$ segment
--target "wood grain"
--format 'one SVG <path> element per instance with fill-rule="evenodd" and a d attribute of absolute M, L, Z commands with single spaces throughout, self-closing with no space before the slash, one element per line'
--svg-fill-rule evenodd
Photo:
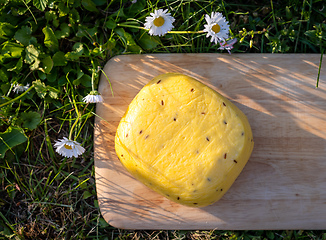
<path fill-rule="evenodd" d="M 97 104 L 94 139 L 96 186 L 101 213 L 108 223 L 118 228 L 135 229 L 228 229 L 232 230 L 251 229 L 326 229 L 326 97 L 325 86 L 326 82 L 325 63 L 322 67 L 319 88 L 315 88 L 320 55 L 314 54 L 155 54 L 153 55 L 129 55 L 117 56 L 109 61 L 104 69 L 112 86 L 113 97 L 108 80 L 103 74 L 100 81 L 99 90 L 104 99 L 104 103 Z M 114 149 L 114 138 L 117 125 L 132 99 L 147 82 L 157 75 L 167 72 L 179 72 L 191 76 L 213 88 L 234 102 L 247 116 L 252 127 L 255 143 L 254 151 L 245 168 L 227 193 L 216 204 L 203 208 L 189 208 L 172 202 L 149 189 L 129 175 L 119 162 Z"/>

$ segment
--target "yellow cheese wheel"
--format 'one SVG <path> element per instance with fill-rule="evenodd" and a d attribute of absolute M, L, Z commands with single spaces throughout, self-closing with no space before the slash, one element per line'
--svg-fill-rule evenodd
<path fill-rule="evenodd" d="M 143 87 L 130 104 L 117 129 L 115 140 L 115 150 L 123 166 L 137 179 L 153 190 L 173 201 L 190 207 L 201 207 L 209 205 L 220 199 L 232 185 L 248 161 L 254 146 L 252 133 L 250 125 L 244 113 L 226 98 L 202 83 L 188 76 L 177 73 L 167 73 L 156 77 Z"/>

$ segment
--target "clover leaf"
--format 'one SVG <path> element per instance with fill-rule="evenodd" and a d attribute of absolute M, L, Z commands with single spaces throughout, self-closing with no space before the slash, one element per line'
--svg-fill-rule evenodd
<path fill-rule="evenodd" d="M 27 128 L 30 130 L 36 129 L 39 124 L 41 121 L 41 115 L 39 113 L 32 111 L 28 111 L 30 112 L 25 112 L 21 113 L 21 117 L 22 127 Z"/>

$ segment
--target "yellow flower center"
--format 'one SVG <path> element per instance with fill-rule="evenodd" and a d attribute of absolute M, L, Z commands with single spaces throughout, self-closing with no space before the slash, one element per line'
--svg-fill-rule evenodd
<path fill-rule="evenodd" d="M 156 27 L 161 27 L 165 22 L 164 18 L 160 16 L 161 17 L 159 17 L 155 19 L 154 20 L 153 22 Z"/>
<path fill-rule="evenodd" d="M 216 24 L 212 26 L 212 31 L 216 33 L 219 33 L 220 31 L 221 30 L 219 25 L 217 24 Z"/>
<path fill-rule="evenodd" d="M 69 150 L 71 150 L 73 148 L 69 145 L 65 144 L 64 147 Z"/>

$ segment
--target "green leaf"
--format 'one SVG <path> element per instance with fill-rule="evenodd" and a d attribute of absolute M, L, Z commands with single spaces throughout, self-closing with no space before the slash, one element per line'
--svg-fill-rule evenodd
<path fill-rule="evenodd" d="M 111 39 L 109 39 L 103 46 L 105 49 L 112 50 L 115 48 L 116 44 L 116 40 L 113 38 Z"/>
<path fill-rule="evenodd" d="M 53 87 L 48 86 L 48 88 L 47 86 L 49 96 L 53 99 L 58 99 L 58 98 L 60 91 L 57 89 Z"/>
<path fill-rule="evenodd" d="M 53 61 L 50 56 L 45 57 L 47 58 L 42 59 L 43 68 L 44 72 L 48 74 L 49 73 L 50 73 L 52 69 L 54 64 Z"/>
<path fill-rule="evenodd" d="M 317 36 L 317 31 L 315 30 L 307 30 L 309 31 L 305 31 L 304 35 L 305 35 L 311 38 L 317 38 L 318 34 Z"/>
<path fill-rule="evenodd" d="M 60 17 L 66 16 L 69 12 L 69 8 L 66 3 L 66 2 L 63 1 L 58 4 L 59 16 Z"/>
<path fill-rule="evenodd" d="M 83 195 L 83 199 L 86 199 L 92 196 L 93 194 L 88 191 L 84 191 Z"/>
<path fill-rule="evenodd" d="M 80 19 L 80 16 L 78 11 L 74 8 L 71 10 L 70 9 L 69 16 L 69 21 L 72 25 L 73 24 L 79 23 Z"/>
<path fill-rule="evenodd" d="M 96 6 L 101 6 L 107 4 L 107 1 L 105 0 L 93 0 L 93 2 L 94 2 Z"/>
<path fill-rule="evenodd" d="M 7 39 L 9 39 L 13 34 L 14 36 L 14 31 L 15 27 L 9 23 L 5 22 L 0 22 L 0 38 Z"/>
<path fill-rule="evenodd" d="M 26 55 L 25 56 L 25 61 L 27 64 L 31 64 L 35 62 L 38 58 L 39 54 L 39 51 L 33 46 L 35 45 L 30 45 L 26 47 L 25 50 Z"/>
<path fill-rule="evenodd" d="M 113 19 L 109 19 L 105 24 L 106 27 L 110 29 L 114 29 L 117 25 L 115 21 Z"/>
<path fill-rule="evenodd" d="M 45 18 L 47 21 L 47 22 L 56 20 L 57 18 L 56 12 L 51 10 L 52 11 L 47 11 L 45 14 Z"/>
<path fill-rule="evenodd" d="M 128 17 L 134 17 L 138 13 L 142 12 L 142 11 L 145 7 L 145 3 L 142 1 L 137 1 L 136 3 L 129 5 L 131 6 L 127 8 L 125 12 Z"/>
<path fill-rule="evenodd" d="M 122 8 L 118 8 L 120 9 L 118 10 L 111 15 L 111 17 L 124 18 L 126 18 L 127 17 L 124 12 L 124 7 L 120 7 Z"/>
<path fill-rule="evenodd" d="M 62 86 L 67 83 L 67 80 L 65 76 L 60 76 L 62 77 L 59 77 L 58 81 L 58 85 L 61 86 Z"/>
<path fill-rule="evenodd" d="M 48 96 L 53 99 L 57 99 L 59 95 L 60 91 L 59 90 L 55 88 L 50 86 L 46 86 L 42 81 L 38 80 L 37 80 L 33 82 L 33 87 L 34 85 L 35 90 L 40 98 L 45 98 L 48 93 Z"/>
<path fill-rule="evenodd" d="M 80 42 L 76 43 L 75 43 L 72 48 L 74 51 L 75 52 L 83 52 L 84 51 L 83 44 Z"/>
<path fill-rule="evenodd" d="M 41 11 L 44 11 L 47 6 L 48 2 L 48 0 L 33 0 L 33 5 L 38 9 Z"/>
<path fill-rule="evenodd" d="M 94 200 L 93 203 L 96 208 L 99 208 L 98 200 Z"/>
<path fill-rule="evenodd" d="M 47 80 L 50 82 L 55 82 L 57 79 L 57 69 L 55 68 L 53 69 L 52 69 L 51 73 L 47 75 Z"/>
<path fill-rule="evenodd" d="M 91 87 L 91 76 L 86 74 L 85 74 L 79 79 L 78 83 L 83 85 L 85 87 Z"/>
<path fill-rule="evenodd" d="M 15 71 L 13 72 L 19 73 L 21 71 L 23 64 L 23 59 L 22 56 L 12 68 L 7 68 L 7 71 Z M 13 61 L 12 63 L 14 63 Z"/>
<path fill-rule="evenodd" d="M 106 220 L 101 217 L 99 220 L 99 225 L 103 228 L 109 227 L 110 226 L 108 222 L 106 222 Z"/>
<path fill-rule="evenodd" d="M 98 12 L 98 8 L 97 10 L 95 3 L 91 0 L 82 0 L 82 3 L 83 7 L 89 11 L 94 12 Z"/>
<path fill-rule="evenodd" d="M 21 119 L 22 125 L 24 128 L 28 128 L 29 130 L 33 130 L 37 128 L 41 121 L 41 115 L 39 113 L 32 111 L 28 112 L 25 112 L 21 113 Z"/>
<path fill-rule="evenodd" d="M 159 37 L 155 36 L 151 36 L 148 34 L 142 34 L 141 37 L 138 42 L 139 42 L 140 46 L 145 49 L 152 49 L 156 47 L 160 44 L 160 41 Z"/>
<path fill-rule="evenodd" d="M 126 32 L 125 31 L 125 30 L 121 28 L 117 28 L 113 30 L 122 38 L 122 39 L 125 46 L 126 50 L 131 52 L 134 53 L 140 53 L 142 52 L 142 48 L 141 47 L 137 45 L 132 36 L 132 35 Z"/>
<path fill-rule="evenodd" d="M 63 66 L 67 65 L 67 60 L 64 53 L 60 51 L 58 52 L 56 52 L 53 56 L 52 58 L 54 66 Z"/>
<path fill-rule="evenodd" d="M 273 240 L 275 237 L 274 233 L 271 231 L 266 231 L 266 237 L 267 235 L 268 239 Z"/>
<path fill-rule="evenodd" d="M 84 74 L 84 72 L 80 69 L 78 68 L 77 72 L 76 70 L 77 78 L 78 79 L 80 79 Z"/>
<path fill-rule="evenodd" d="M 33 87 L 34 85 L 35 90 L 40 98 L 44 98 L 46 96 L 47 92 L 47 88 L 45 84 L 39 80 L 37 80 L 33 82 Z"/>
<path fill-rule="evenodd" d="M 288 20 L 292 19 L 292 15 L 293 16 L 291 11 L 289 7 L 287 5 L 286 8 L 286 17 Z"/>
<path fill-rule="evenodd" d="M 74 51 L 66 53 L 65 56 L 67 59 L 72 60 L 77 60 L 83 55 L 84 51 L 83 44 L 81 43 L 75 43 L 73 47 L 73 49 Z"/>
<path fill-rule="evenodd" d="M 24 5 L 24 7 L 18 7 L 17 9 L 13 9 L 13 12 L 14 14 L 23 15 L 28 11 L 28 7 L 27 9 Z"/>
<path fill-rule="evenodd" d="M 15 33 L 14 38 L 19 42 L 26 46 L 28 46 L 30 44 L 31 36 L 32 31 L 30 27 L 26 26 L 22 26 L 21 29 L 20 29 Z"/>
<path fill-rule="evenodd" d="M 11 87 L 12 86 L 8 83 L 4 83 L 6 84 L 1 84 L 0 87 L 3 94 L 4 95 L 8 92 Z M 1 97 L 0 99 L 1 103 L 4 103 L 4 101 Z M 7 115 L 9 116 L 8 113 Z M 6 100 L 5 102 L 7 102 Z M 0 110 L 2 110 L 1 108 Z"/>
<path fill-rule="evenodd" d="M 47 76 L 45 72 L 43 71 L 37 71 L 38 77 L 42 80 L 48 79 L 47 78 Z"/>
<path fill-rule="evenodd" d="M 13 148 L 14 147 L 27 141 L 27 138 L 24 133 L 22 129 L 20 128 L 13 127 L 9 127 L 5 132 L 1 133 L 0 134 L 0 158 L 4 158 L 6 151 Z"/>
<path fill-rule="evenodd" d="M 9 0 L 0 0 L 0 3 L 2 7 L 3 7 L 9 3 Z"/>
<path fill-rule="evenodd" d="M 88 28 L 82 25 L 81 25 L 79 26 L 78 27 L 78 32 L 76 34 L 77 37 L 82 37 L 84 36 L 86 37 L 93 36 L 91 37 L 95 36 L 98 32 L 98 28 L 96 26 L 92 28 Z"/>
<path fill-rule="evenodd" d="M 58 41 L 53 31 L 50 27 L 47 26 L 42 29 L 44 36 L 45 34 L 44 44 L 46 47 L 52 51 L 56 51 L 57 50 L 59 45 L 58 42 Z"/>
<path fill-rule="evenodd" d="M 0 228 L 0 237 L 6 237 L 3 239 L 15 239 L 13 238 L 17 235 L 14 233 L 13 233 L 12 229 L 9 228 L 4 222 L 0 221 L 0 225 L 2 228 L 2 229 Z M 7 189 L 7 194 L 9 191 L 9 189 Z M 10 195 L 9 197 L 11 197 Z"/>
<path fill-rule="evenodd" d="M 124 37 L 125 31 L 123 28 L 118 28 L 114 29 L 114 32 L 118 34 L 119 36 Z"/>
<path fill-rule="evenodd" d="M 85 190 L 89 187 L 88 186 L 87 182 L 83 181 L 79 181 L 80 184 L 79 185 L 80 188 L 84 190 Z"/>
<path fill-rule="evenodd" d="M 20 44 L 9 42 L 5 42 L 3 45 L 2 50 L 1 48 L 1 53 L 3 56 L 4 57 L 20 58 L 21 56 L 21 54 L 24 49 Z"/>
<path fill-rule="evenodd" d="M 60 29 L 62 30 L 55 31 L 55 35 L 57 39 L 64 38 L 68 37 L 70 34 L 70 28 L 67 23 L 63 23 L 60 25 Z"/>
<path fill-rule="evenodd" d="M 77 72 L 77 76 L 75 80 L 74 79 L 72 83 L 77 86 L 78 85 L 80 84 L 80 80 L 84 75 L 84 73 L 80 68 Z"/>
<path fill-rule="evenodd" d="M 69 5 L 73 5 L 75 7 L 79 7 L 80 5 L 80 0 L 68 0 L 66 1 L 68 6 L 69 3 Z"/>
<path fill-rule="evenodd" d="M 32 71 L 35 70 L 39 68 L 40 60 L 38 59 L 36 59 L 34 63 L 31 65 L 30 64 L 30 68 Z"/>
<path fill-rule="evenodd" d="M 12 12 L 11 11 L 5 14 L 0 14 L 0 22 L 7 22 L 13 25 L 14 26 L 18 25 L 19 18 L 16 18 L 18 17 L 14 15 L 13 10 L 15 9 L 11 8 Z M 8 7 L 10 8 L 10 5 L 12 5 L 12 1 L 10 0 L 0 0 L 0 10 L 4 12 L 2 13 L 5 13 L 5 8 Z M 10 2 L 10 4 L 6 4 Z"/>
<path fill-rule="evenodd" d="M 7 75 L 9 75 L 6 69 L 2 68 L 0 70 L 0 80 L 4 82 L 7 82 L 9 80 L 9 76 Z"/>

